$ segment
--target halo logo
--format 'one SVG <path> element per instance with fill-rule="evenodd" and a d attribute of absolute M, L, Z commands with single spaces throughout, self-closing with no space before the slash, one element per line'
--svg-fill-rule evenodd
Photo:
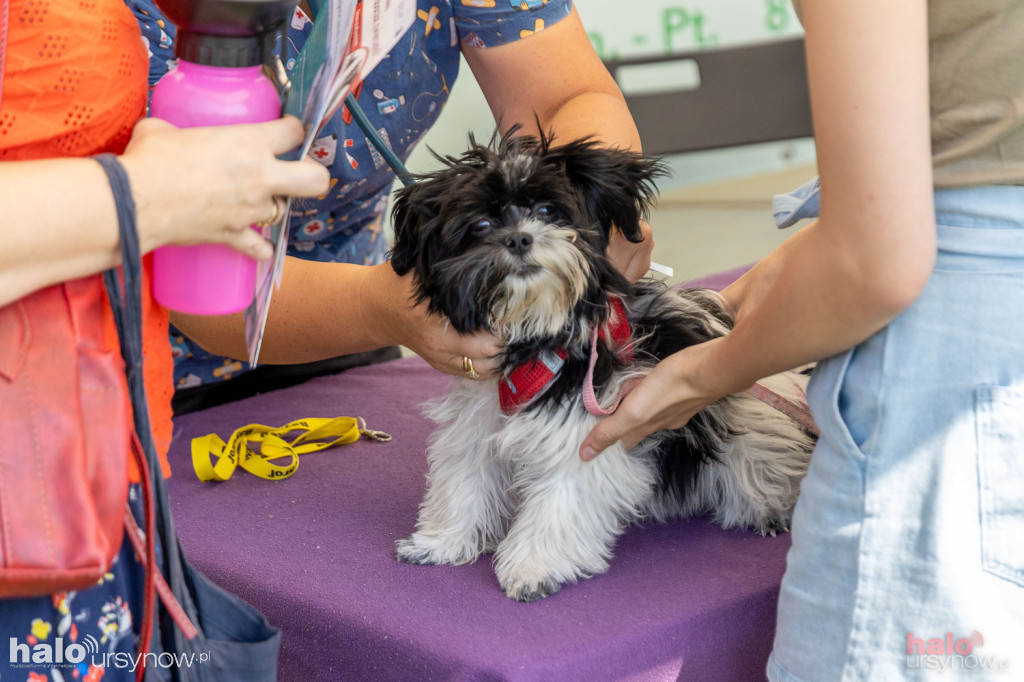
<path fill-rule="evenodd" d="M 914 633 L 907 633 L 907 655 L 921 654 L 936 655 L 948 655 L 957 654 L 965 656 L 970 655 L 975 647 L 984 646 L 984 639 L 980 632 L 975 631 L 968 637 L 954 639 L 953 633 L 946 633 L 945 638 L 931 638 L 926 641 L 922 638 L 915 637 Z"/>
<path fill-rule="evenodd" d="M 65 667 L 70 668 L 82 663 L 89 655 L 91 664 L 104 668 L 126 669 L 134 671 L 143 665 L 156 668 L 179 669 L 211 661 L 211 652 L 170 653 L 166 652 L 159 653 L 151 652 L 145 654 L 124 652 L 100 652 L 99 642 L 92 635 L 86 635 L 80 642 L 65 644 L 63 637 L 57 637 L 52 645 L 47 643 L 38 643 L 31 647 L 25 643 L 19 643 L 15 637 L 10 637 L 10 665 L 15 668 L 24 668 L 39 665 L 46 665 L 56 668 Z"/>
<path fill-rule="evenodd" d="M 65 645 L 63 637 L 57 637 L 52 645 L 41 642 L 31 647 L 25 643 L 19 643 L 15 637 L 9 638 L 10 646 L 10 663 L 23 665 L 36 664 L 61 664 L 65 663 L 72 665 L 82 662 L 88 654 L 98 652 L 100 646 L 94 637 L 88 635 L 83 639 L 83 643 L 70 643 Z"/>
<path fill-rule="evenodd" d="M 91 635 L 87 635 L 83 639 L 84 644 L 83 645 L 89 653 L 95 654 L 99 652 L 99 643 L 96 638 Z"/>
<path fill-rule="evenodd" d="M 942 671 L 947 670 L 973 670 L 977 669 L 1004 670 L 1008 667 L 1008 662 L 999 660 L 993 656 L 984 656 L 975 651 L 985 645 L 985 640 L 981 633 L 975 630 L 969 636 L 957 638 L 951 633 L 946 633 L 944 637 L 924 638 L 918 637 L 912 632 L 907 633 L 907 667 Z"/>

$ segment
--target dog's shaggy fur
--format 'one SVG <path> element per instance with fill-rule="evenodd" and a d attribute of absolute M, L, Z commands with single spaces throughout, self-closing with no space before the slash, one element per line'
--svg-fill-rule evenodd
<path fill-rule="evenodd" d="M 518 136 L 515 131 L 485 146 L 474 143 L 460 158 L 444 157 L 445 166 L 399 192 L 394 211 L 396 237 L 391 262 L 398 274 L 413 272 L 419 298 L 460 332 L 491 331 L 504 343 L 500 377 L 493 381 L 454 380 L 450 392 L 428 409 L 438 426 L 430 441 L 428 487 L 414 535 L 397 543 L 398 559 L 417 564 L 463 564 L 492 551 L 498 580 L 508 597 L 528 601 L 555 593 L 564 583 L 605 572 L 615 540 L 630 522 L 650 518 L 660 521 L 709 512 L 723 527 L 749 527 L 768 534 L 787 529 L 814 439 L 799 423 L 747 394 L 731 395 L 703 409 L 681 430 L 658 432 L 627 452 L 617 443 L 592 462 L 582 462 L 577 455 L 582 441 L 599 419 L 585 410 L 581 391 L 587 371 L 592 337 L 608 324 L 612 311 L 609 297 L 619 297 L 626 309 L 632 337 L 630 354 L 604 334 L 599 339 L 593 385 L 603 406 L 614 402 L 624 384 L 680 349 L 727 333 L 732 321 L 715 295 L 699 289 L 679 290 L 649 279 L 632 286 L 612 267 L 605 254 L 612 228 L 634 241 L 641 239 L 640 223 L 654 198 L 659 162 L 628 151 L 604 148 L 589 139 L 554 147 L 548 139 Z M 498 385 L 518 366 L 561 348 L 566 359 L 548 385 L 516 414 L 504 414 L 499 406 Z M 789 399 L 802 400 L 802 386 L 778 376 L 767 384 Z"/>

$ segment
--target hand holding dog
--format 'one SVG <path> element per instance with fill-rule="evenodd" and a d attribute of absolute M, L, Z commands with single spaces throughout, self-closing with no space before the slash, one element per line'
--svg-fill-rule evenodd
<path fill-rule="evenodd" d="M 723 339 L 715 339 L 683 349 L 666 358 L 654 367 L 651 371 L 623 401 L 615 413 L 599 422 L 585 438 L 580 449 L 580 458 L 585 461 L 591 461 L 609 447 L 620 440 L 625 450 L 630 450 L 646 437 L 659 430 L 681 428 L 699 411 L 716 400 L 732 392 L 724 387 L 711 384 L 703 378 L 701 370 L 708 356 Z"/>
<path fill-rule="evenodd" d="M 401 345 L 408 347 L 434 368 L 444 373 L 459 377 L 467 377 L 467 372 L 463 364 L 463 357 L 468 358 L 477 374 L 476 379 L 489 379 L 494 377 L 498 368 L 498 358 L 501 349 L 496 338 L 488 333 L 482 332 L 470 335 L 462 334 L 452 329 L 446 318 L 430 314 L 426 309 L 426 304 L 420 304 L 410 308 L 407 304 L 394 309 L 401 314 L 402 326 L 405 330 Z"/>
<path fill-rule="evenodd" d="M 465 334 L 455 331 L 445 317 L 430 313 L 425 302 L 415 303 L 415 287 L 412 274 L 398 276 L 388 263 L 368 269 L 361 287 L 361 300 L 372 305 L 368 309 L 365 304 L 362 311 L 363 323 L 378 330 L 377 336 L 382 344 L 400 344 L 412 350 L 435 369 L 454 376 L 466 377 L 462 357 L 469 358 L 480 379 L 492 378 L 496 374 L 501 348 L 496 338 L 488 333 Z"/>

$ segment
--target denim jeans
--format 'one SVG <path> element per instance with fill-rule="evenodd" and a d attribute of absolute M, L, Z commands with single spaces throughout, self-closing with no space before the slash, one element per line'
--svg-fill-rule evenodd
<path fill-rule="evenodd" d="M 808 390 L 809 404 L 822 432 L 793 517 L 791 548 L 780 593 L 776 638 L 767 673 L 772 681 L 969 679 L 1024 680 L 1024 187 L 981 187 L 935 191 L 938 251 L 935 269 L 922 296 L 886 327 L 858 346 L 820 362 Z M 817 208 L 817 201 L 790 200 L 790 206 Z"/>

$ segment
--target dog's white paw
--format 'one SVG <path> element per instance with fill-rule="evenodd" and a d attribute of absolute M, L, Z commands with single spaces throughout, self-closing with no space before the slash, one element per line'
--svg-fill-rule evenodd
<path fill-rule="evenodd" d="M 791 514 L 779 512 L 767 515 L 758 520 L 755 525 L 755 529 L 763 536 L 770 536 L 774 537 L 781 533 L 788 533 L 790 530 Z"/>
<path fill-rule="evenodd" d="M 575 565 L 565 557 L 558 557 L 556 562 L 551 561 L 552 557 L 540 557 L 535 554 L 526 556 L 519 555 L 506 546 L 499 547 L 494 566 L 496 576 L 504 592 L 509 598 L 524 602 L 531 602 L 557 593 L 566 582 L 574 582 L 579 578 L 590 577 L 590 573 Z"/>
<path fill-rule="evenodd" d="M 556 593 L 561 589 L 562 583 L 553 577 L 532 578 L 519 576 L 511 576 L 504 579 L 499 575 L 499 581 L 506 596 L 517 601 L 528 602 L 547 597 Z"/>
<path fill-rule="evenodd" d="M 470 543 L 444 541 L 439 538 L 425 535 L 421 533 L 415 533 L 408 538 L 400 540 L 396 544 L 396 559 L 406 563 L 424 565 L 453 564 L 466 564 L 474 562 L 482 552 L 482 549 Z"/>
<path fill-rule="evenodd" d="M 528 532 L 520 525 L 517 533 L 515 528 L 498 547 L 495 554 L 494 569 L 499 582 L 506 595 L 515 600 L 527 602 L 553 595 L 565 584 L 604 573 L 609 568 L 606 557 L 611 555 L 605 546 L 588 546 L 570 543 L 557 543 L 542 541 L 543 532 Z"/>

